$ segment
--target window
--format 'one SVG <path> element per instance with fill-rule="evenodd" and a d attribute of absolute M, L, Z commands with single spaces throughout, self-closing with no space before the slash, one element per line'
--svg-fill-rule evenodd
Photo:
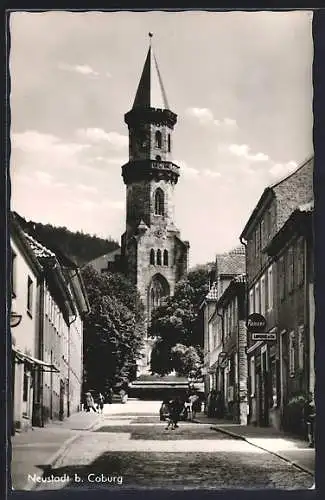
<path fill-rule="evenodd" d="M 267 282 L 268 290 L 268 309 L 270 312 L 273 308 L 273 268 L 271 265 L 268 270 L 268 278 Z"/>
<path fill-rule="evenodd" d="M 261 301 L 260 312 L 264 317 L 265 313 L 265 304 L 266 300 L 265 293 L 265 277 L 264 275 L 261 279 L 260 288 L 260 299 Z"/>
<path fill-rule="evenodd" d="M 295 335 L 294 331 L 291 331 L 289 337 L 289 371 L 290 377 L 294 377 L 295 373 Z"/>
<path fill-rule="evenodd" d="M 249 295 L 249 314 L 251 314 L 253 313 L 255 308 L 254 301 L 254 290 L 252 290 L 254 289 L 250 290 Z"/>
<path fill-rule="evenodd" d="M 305 256 L 304 247 L 304 242 L 303 238 L 298 239 L 297 248 L 297 285 L 299 286 L 303 284 L 304 280 L 304 260 Z"/>
<path fill-rule="evenodd" d="M 261 247 L 263 250 L 265 243 L 266 239 L 265 238 L 265 221 L 263 220 L 261 220 Z"/>
<path fill-rule="evenodd" d="M 27 367 L 25 363 L 24 367 L 24 371 L 23 386 L 23 402 L 27 402 L 28 398 L 29 380 L 29 376 L 27 372 Z"/>
<path fill-rule="evenodd" d="M 260 313 L 260 285 L 258 282 L 255 286 L 255 311 L 253 312 Z"/>
<path fill-rule="evenodd" d="M 298 327 L 298 365 L 299 369 L 303 370 L 304 366 L 304 327 L 303 325 Z"/>
<path fill-rule="evenodd" d="M 155 253 L 153 249 L 151 249 L 150 252 L 150 263 L 151 265 L 155 265 Z"/>
<path fill-rule="evenodd" d="M 32 313 L 33 301 L 33 282 L 29 276 L 28 275 L 27 286 L 27 309 L 30 314 Z"/>
<path fill-rule="evenodd" d="M 251 397 L 254 397 L 255 395 L 255 358 L 253 355 L 250 359 L 250 392 Z"/>
<path fill-rule="evenodd" d="M 160 131 L 158 129 L 155 134 L 155 144 L 156 148 L 159 148 L 160 149 L 162 145 L 162 135 Z"/>
<path fill-rule="evenodd" d="M 289 248 L 289 249 L 287 257 L 288 261 L 288 289 L 289 293 L 292 292 L 292 291 L 294 287 L 294 254 L 292 246 L 291 248 Z"/>
<path fill-rule="evenodd" d="M 163 257 L 163 262 L 164 266 L 168 266 L 168 251 L 166 250 L 164 250 Z"/>
<path fill-rule="evenodd" d="M 255 248 L 255 256 L 258 256 L 260 251 L 260 226 L 259 224 L 256 231 Z"/>
<path fill-rule="evenodd" d="M 12 297 L 16 297 L 16 272 L 17 258 L 16 254 L 12 249 L 11 251 L 11 289 Z"/>
<path fill-rule="evenodd" d="M 161 265 L 161 251 L 159 248 L 157 251 L 157 265 Z"/>
<path fill-rule="evenodd" d="M 168 152 L 171 152 L 171 137 L 169 133 L 168 136 Z"/>
<path fill-rule="evenodd" d="M 284 259 L 285 258 L 281 257 L 278 262 L 278 266 L 279 286 L 279 290 L 280 300 L 283 300 L 285 296 L 285 266 Z"/>
<path fill-rule="evenodd" d="M 156 155 L 156 159 L 157 161 L 161 161 L 161 156 L 160 155 Z"/>
<path fill-rule="evenodd" d="M 155 214 L 158 215 L 163 215 L 164 213 L 164 193 L 159 187 L 156 191 L 155 196 Z"/>

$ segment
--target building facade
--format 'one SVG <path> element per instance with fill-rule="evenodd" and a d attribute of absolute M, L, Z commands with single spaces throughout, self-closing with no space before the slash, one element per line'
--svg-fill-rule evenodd
<path fill-rule="evenodd" d="M 224 376 L 225 360 L 223 360 L 224 344 L 224 320 L 222 308 L 218 307 L 218 301 L 223 295 L 234 278 L 241 275 L 245 272 L 245 248 L 241 246 L 228 253 L 216 255 L 215 269 L 213 271 L 213 282 L 205 300 L 201 303 L 201 310 L 203 315 L 204 341 L 204 364 L 203 368 L 205 375 L 205 390 L 206 394 L 213 389 L 222 392 L 224 399 L 225 381 Z"/>
<path fill-rule="evenodd" d="M 246 425 L 247 421 L 248 399 L 247 376 L 247 358 L 246 353 L 247 343 L 246 320 L 246 277 L 244 274 L 235 277 L 231 282 L 218 300 L 217 304 L 218 314 L 220 315 L 223 328 L 222 351 L 222 358 L 219 364 L 218 378 L 219 380 L 217 385 L 223 396 L 223 402 L 224 416 L 231 419 L 234 422 Z"/>
<path fill-rule="evenodd" d="M 83 342 L 82 317 L 89 309 L 85 288 L 78 268 L 68 268 L 59 261 L 56 255 L 19 226 L 18 217 L 12 214 L 11 226 L 12 242 L 12 292 L 13 300 L 12 309 L 16 309 L 20 314 L 24 309 L 24 300 L 27 305 L 26 314 L 30 321 L 23 321 L 12 331 L 13 357 L 13 388 L 15 429 L 31 426 L 44 426 L 49 420 L 63 419 L 80 408 L 82 381 L 82 356 Z M 17 417 L 22 414 L 21 422 L 29 423 L 24 427 Z M 27 280 L 25 295 L 22 283 Z M 20 336 L 21 328 L 24 328 L 24 334 Z M 23 388 L 21 388 L 21 379 L 23 375 Z M 25 267 L 28 262 L 30 267 Z"/>
<path fill-rule="evenodd" d="M 159 306 L 163 297 L 173 295 L 176 282 L 187 273 L 189 244 L 181 240 L 180 233 L 175 224 L 174 215 L 174 192 L 181 170 L 173 161 L 173 133 L 177 120 L 177 115 L 171 111 L 153 50 L 150 45 L 132 108 L 124 117 L 129 131 L 129 160 L 122 168 L 122 174 L 126 189 L 126 230 L 121 239 L 121 258 L 126 272 L 137 287 L 144 305 L 148 328 L 151 314 L 155 307 Z M 139 368 L 140 373 L 149 371 L 150 366 L 150 355 L 153 341 L 146 337 L 144 358 Z"/>
<path fill-rule="evenodd" d="M 314 328 L 314 272 L 313 251 L 314 247 L 312 226 L 313 202 L 298 207 L 272 239 L 267 248 L 268 255 L 273 258 L 276 271 L 277 292 L 276 297 L 276 313 L 277 327 L 279 334 L 278 340 L 279 360 L 279 373 L 278 384 L 274 387 L 273 406 L 279 408 L 280 426 L 296 432 L 303 432 L 302 423 L 299 412 L 295 416 L 291 409 L 292 403 L 298 403 L 299 398 L 305 399 L 310 391 L 314 394 L 315 382 L 315 370 L 314 363 L 315 351 Z"/>
<path fill-rule="evenodd" d="M 12 224 L 10 237 L 11 253 L 11 312 L 20 316 L 20 323 L 11 328 L 12 350 L 12 410 L 13 414 L 12 423 L 12 431 L 25 430 L 32 426 L 35 381 L 34 360 L 38 358 L 38 343 L 39 327 L 38 305 L 40 294 L 40 285 L 42 278 L 42 269 L 26 241 L 20 229 L 16 224 Z"/>
<path fill-rule="evenodd" d="M 306 203 L 313 197 L 313 158 L 310 158 L 290 175 L 265 189 L 260 199 L 252 213 L 239 239 L 246 245 L 246 264 L 248 295 L 248 314 L 258 313 L 265 317 L 266 323 L 266 332 L 275 340 L 259 341 L 254 340 L 254 332 L 248 335 L 247 353 L 248 357 L 249 391 L 249 422 L 263 426 L 273 425 L 278 427 L 280 422 L 279 382 L 280 376 L 280 355 L 279 342 L 280 334 L 278 322 L 277 299 L 280 292 L 277 280 L 277 267 L 274 262 L 274 258 L 267 254 L 266 248 L 275 235 L 282 227 L 299 204 Z"/>

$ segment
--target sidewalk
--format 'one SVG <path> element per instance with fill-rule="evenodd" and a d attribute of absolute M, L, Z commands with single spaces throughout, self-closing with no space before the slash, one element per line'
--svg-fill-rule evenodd
<path fill-rule="evenodd" d="M 228 420 L 209 418 L 202 414 L 196 417 L 195 421 L 202 424 L 211 424 L 212 429 L 229 435 L 234 438 L 243 440 L 255 446 L 279 457 L 308 473 L 314 476 L 315 472 L 315 449 L 308 448 L 308 444 L 305 440 L 293 437 L 287 434 L 282 431 L 278 431 L 271 427 L 263 427 L 247 426 L 235 424 Z"/>
<path fill-rule="evenodd" d="M 13 489 L 18 490 L 31 490 L 34 486 L 34 482 L 28 479 L 29 475 L 41 477 L 45 469 L 53 464 L 62 456 L 69 445 L 81 435 L 82 431 L 86 431 L 92 428 L 100 421 L 101 415 L 94 413 L 79 412 L 62 421 L 51 422 L 43 428 L 36 427 L 26 432 L 22 432 L 10 438 L 11 444 L 11 481 Z"/>

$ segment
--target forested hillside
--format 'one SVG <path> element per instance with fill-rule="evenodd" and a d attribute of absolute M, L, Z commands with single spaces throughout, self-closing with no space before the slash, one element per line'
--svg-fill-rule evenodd
<path fill-rule="evenodd" d="M 79 266 L 82 266 L 93 259 L 111 251 L 119 247 L 119 244 L 111 238 L 104 239 L 84 233 L 80 231 L 75 232 L 71 231 L 65 227 L 56 227 L 46 223 L 46 225 L 32 221 L 27 221 L 16 213 L 20 224 L 24 231 L 37 239 L 41 243 L 55 253 L 59 252 L 66 256 Z"/>

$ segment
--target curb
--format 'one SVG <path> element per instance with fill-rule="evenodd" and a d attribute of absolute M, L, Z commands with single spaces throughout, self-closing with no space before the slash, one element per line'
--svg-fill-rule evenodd
<path fill-rule="evenodd" d="M 248 438 L 236 433 L 221 428 L 217 426 L 211 426 L 210 429 L 219 432 L 226 434 L 236 439 L 242 440 L 253 446 L 269 453 L 281 459 L 299 469 L 304 472 L 310 474 L 314 479 L 315 475 L 315 471 L 313 471 L 307 467 L 303 466 L 276 452 L 272 451 L 253 442 Z"/>
<path fill-rule="evenodd" d="M 94 422 L 93 422 L 87 427 L 81 430 L 75 431 L 78 433 L 66 440 L 57 451 L 53 454 L 49 458 L 44 465 L 45 465 L 49 468 L 53 468 L 58 463 L 60 459 L 62 459 L 68 448 L 81 436 L 83 431 L 90 431 L 94 428 L 100 423 L 98 419 Z M 37 489 L 38 483 L 26 483 L 28 484 L 24 487 L 24 491 L 32 491 Z"/>
<path fill-rule="evenodd" d="M 80 433 L 77 434 L 67 439 L 55 453 L 51 455 L 44 465 L 49 468 L 52 468 L 63 456 L 67 450 L 70 445 L 80 436 Z M 28 491 L 36 490 L 37 489 L 38 483 L 27 483 L 25 487 L 21 490 Z"/>

